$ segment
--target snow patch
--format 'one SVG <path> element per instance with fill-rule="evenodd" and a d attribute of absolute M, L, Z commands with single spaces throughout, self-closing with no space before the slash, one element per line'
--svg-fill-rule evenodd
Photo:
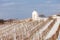
<path fill-rule="evenodd" d="M 54 21 L 52 20 L 44 26 L 45 27 L 41 29 L 39 33 L 41 34 L 43 31 L 47 29 L 49 25 Z"/>
<path fill-rule="evenodd" d="M 51 30 L 47 35 L 45 39 L 48 39 L 54 35 L 54 34 L 57 30 L 59 26 L 59 22 L 60 24 L 59 19 L 57 19 L 56 23 L 54 25 Z"/>

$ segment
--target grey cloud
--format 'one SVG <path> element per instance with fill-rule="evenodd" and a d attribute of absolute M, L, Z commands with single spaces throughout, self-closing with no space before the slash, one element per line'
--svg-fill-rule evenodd
<path fill-rule="evenodd" d="M 9 0 L 1 0 L 4 1 L 11 1 Z"/>
<path fill-rule="evenodd" d="M 0 5 L 4 7 L 7 6 L 14 5 L 16 3 L 12 2 L 7 2 L 9 3 L 4 3 Z"/>

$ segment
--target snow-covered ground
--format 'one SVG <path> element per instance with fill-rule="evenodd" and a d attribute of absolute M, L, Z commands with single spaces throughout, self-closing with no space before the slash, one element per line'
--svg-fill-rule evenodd
<path fill-rule="evenodd" d="M 54 21 L 53 19 L 57 19 L 57 21 L 54 23 L 53 27 L 51 29 L 47 34 L 45 39 L 48 39 L 51 38 L 55 33 L 56 32 L 60 24 L 60 17 L 59 16 L 54 15 L 52 17 L 53 18 L 52 20 L 49 21 L 47 23 L 45 23 L 45 25 L 44 25 L 44 22 L 47 21 L 48 19 L 44 20 L 44 18 L 40 17 L 41 18 L 34 21 L 34 20 L 33 20 L 34 18 L 31 21 L 25 22 L 24 20 L 23 22 L 18 22 L 18 23 L 11 23 L 12 24 L 6 25 L 4 27 L 2 27 L 4 24 L 0 26 L 1 28 L 0 28 L 0 31 L 2 30 L 2 33 L 4 33 L 1 35 L 0 33 L 0 36 L 5 35 L 7 36 L 6 34 L 8 34 L 9 35 L 9 33 L 12 33 L 13 31 L 14 35 L 13 35 L 14 40 L 16 40 L 16 38 L 15 38 L 16 36 L 15 33 L 19 33 L 21 35 L 25 36 L 23 37 L 22 39 L 24 39 L 24 37 L 27 37 L 27 34 L 29 32 L 29 36 L 33 31 L 35 31 L 35 30 L 32 29 L 36 29 L 37 27 L 42 27 L 42 28 L 39 28 L 39 30 L 36 30 L 36 32 L 33 33 L 33 35 L 30 35 L 34 37 L 32 39 L 35 40 L 35 39 L 38 39 L 40 35 L 41 36 L 41 35 L 38 34 L 42 34 L 50 25 Z M 41 22 L 40 19 L 42 18 L 42 20 L 44 20 L 42 23 Z M 41 26 L 40 23 L 43 24 L 44 26 Z M 57 40 L 59 39 L 60 40 L 60 37 L 59 36 Z M 32 32 L 30 33 L 31 30 L 32 30 Z M 49 19 L 51 19 L 48 17 Z M 16 30 L 18 30 L 18 32 Z M 15 31 L 12 30 L 15 30 Z M 15 25 L 13 26 L 13 25 Z M 14 29 L 14 28 L 16 28 Z M 27 32 L 27 31 L 29 31 Z M 27 33 L 25 34 L 25 33 Z M 20 36 L 18 35 L 18 36 Z M 7 38 L 9 38 L 7 37 Z M 37 16 L 36 16 L 37 17 Z M 36 18 L 35 18 L 36 19 Z M 39 24 L 39 25 L 38 24 Z M 37 26 L 36 25 L 37 25 Z M 36 27 L 35 26 L 36 26 Z M 16 32 L 15 32 L 16 31 Z M 22 33 L 22 34 L 21 34 Z M 33 35 L 34 35 L 34 36 Z M 30 38 L 29 38 L 30 39 Z M 34 39 L 33 39 L 34 38 Z M 21 40 L 21 39 L 20 40 Z"/>
<path fill-rule="evenodd" d="M 52 17 L 57 19 L 57 21 L 56 22 L 49 33 L 47 34 L 46 39 L 48 39 L 53 36 L 54 32 L 55 34 L 60 24 L 60 17 L 55 15 Z M 59 38 L 60 38 L 60 37 L 59 36 Z"/>

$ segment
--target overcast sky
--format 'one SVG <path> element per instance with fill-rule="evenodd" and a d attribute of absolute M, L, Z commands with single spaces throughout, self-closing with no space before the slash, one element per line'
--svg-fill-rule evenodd
<path fill-rule="evenodd" d="M 31 17 L 31 14 L 33 10 L 35 10 L 40 14 L 49 15 L 56 14 L 60 12 L 60 0 L 0 0 L 0 19 L 6 19 L 13 18 L 17 18 L 22 19 L 23 18 L 27 18 Z"/>

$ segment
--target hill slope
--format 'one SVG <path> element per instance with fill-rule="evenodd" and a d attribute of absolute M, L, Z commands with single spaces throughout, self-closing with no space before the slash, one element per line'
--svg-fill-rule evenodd
<path fill-rule="evenodd" d="M 11 21 L 5 21 L 3 25 L 2 23 L 0 26 L 0 40 L 57 40 L 59 35 L 60 29 L 60 16 L 56 15 L 57 16 L 51 16 L 46 19 L 48 20 L 41 20 L 37 21 L 39 20 L 34 20 L 30 18 L 31 19 L 19 20 L 14 20 L 10 22 Z"/>

